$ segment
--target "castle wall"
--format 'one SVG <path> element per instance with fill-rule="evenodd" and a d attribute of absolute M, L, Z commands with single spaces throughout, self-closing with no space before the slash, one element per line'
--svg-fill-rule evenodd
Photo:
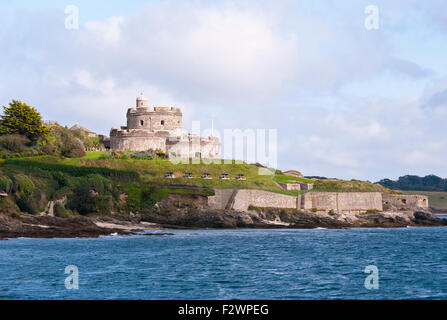
<path fill-rule="evenodd" d="M 285 190 L 301 190 L 301 185 L 297 183 L 292 183 L 276 182 L 279 186 Z"/>
<path fill-rule="evenodd" d="M 149 107 L 141 108 L 130 108 L 127 113 L 127 129 L 143 129 L 148 130 L 153 132 L 158 131 L 170 131 L 181 130 L 182 126 L 182 114 L 180 110 L 176 108 L 168 108 L 156 107 L 153 112 Z"/>
<path fill-rule="evenodd" d="M 287 208 L 297 208 L 297 198 L 293 196 L 279 194 L 271 192 L 259 190 L 249 189 L 242 189 L 238 190 L 234 200 L 233 209 L 239 211 L 247 211 L 250 205 L 257 207 L 264 207 Z"/>
<path fill-rule="evenodd" d="M 213 196 L 209 196 L 208 199 L 208 204 L 211 208 L 223 210 L 226 206 L 234 190 L 230 189 L 214 189 L 215 195 Z"/>
<path fill-rule="evenodd" d="M 151 149 L 155 150 L 158 149 L 165 151 L 166 149 L 166 138 L 162 137 L 158 137 L 154 135 L 150 135 L 144 134 L 138 135 L 138 133 L 131 132 L 126 134 L 122 132 L 117 133 L 119 134 L 110 134 L 110 148 L 113 150 L 124 150 L 141 151 L 145 151 Z"/>
<path fill-rule="evenodd" d="M 368 210 L 374 210 L 383 211 L 382 198 L 382 194 L 379 192 L 311 192 L 303 195 L 303 200 L 302 209 L 308 210 L 314 208 L 320 211 L 332 211 L 340 213 L 358 213 L 365 212 Z"/>
<path fill-rule="evenodd" d="M 175 142 L 175 139 L 169 139 L 167 144 L 167 148 L 169 156 L 173 157 L 192 158 L 220 158 L 220 141 L 216 138 L 207 139 L 199 136 L 188 135 L 188 136 L 178 140 L 178 142 Z"/>
<path fill-rule="evenodd" d="M 319 211 L 323 211 L 327 212 L 332 211 L 340 213 L 360 213 L 369 210 L 374 210 L 383 211 L 382 200 L 382 194 L 378 192 L 313 192 L 298 196 L 290 196 L 261 190 L 247 189 L 238 190 L 234 200 L 233 209 L 239 211 L 247 211 L 250 205 L 257 207 L 292 208 L 303 210 L 310 210 L 315 208 Z M 216 195 L 208 198 L 208 203 L 211 208 L 220 209 L 224 208 L 231 194 L 231 190 L 224 190 L 215 189 Z"/>
<path fill-rule="evenodd" d="M 428 197 L 421 195 L 403 195 L 387 194 L 383 194 L 383 206 L 385 210 L 408 210 L 427 209 L 429 208 Z"/>

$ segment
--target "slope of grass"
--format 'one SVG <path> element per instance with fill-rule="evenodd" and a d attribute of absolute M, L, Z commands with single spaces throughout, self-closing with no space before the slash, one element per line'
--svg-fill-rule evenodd
<path fill-rule="evenodd" d="M 301 178 L 277 174 L 260 174 L 260 168 L 255 165 L 233 161 L 212 163 L 202 161 L 196 164 L 188 163 L 175 163 L 169 160 L 161 159 L 148 160 L 128 159 L 99 159 L 104 152 L 100 151 L 90 151 L 82 158 L 63 158 L 47 156 L 28 158 L 22 158 L 26 161 L 30 160 L 39 162 L 78 167 L 106 168 L 120 172 L 137 172 L 140 179 L 144 182 L 175 187 L 180 186 L 191 186 L 209 188 L 225 188 L 258 189 L 296 196 L 297 191 L 286 191 L 280 188 L 275 182 L 288 182 L 299 181 L 307 183 L 314 183 L 314 188 L 311 192 L 319 191 L 324 192 L 348 192 L 357 191 L 370 192 L 374 191 L 387 192 L 386 188 L 382 186 L 363 181 L 355 180 L 350 181 L 333 179 L 322 180 Z M 164 179 L 165 172 L 173 172 L 176 177 L 175 179 Z M 223 172 L 229 174 L 229 180 L 218 179 Z M 201 179 L 202 173 L 209 173 L 212 179 Z M 246 180 L 234 180 L 237 174 L 243 174 Z M 182 178 L 185 172 L 192 173 L 193 178 Z"/>

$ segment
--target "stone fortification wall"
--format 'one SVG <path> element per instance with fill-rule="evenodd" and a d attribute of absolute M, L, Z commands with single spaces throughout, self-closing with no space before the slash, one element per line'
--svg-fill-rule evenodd
<path fill-rule="evenodd" d="M 243 189 L 237 191 L 232 209 L 240 211 L 247 211 L 249 206 L 262 207 L 287 208 L 295 208 L 301 210 L 309 210 L 314 209 L 327 212 L 332 211 L 340 213 L 359 213 L 371 210 L 383 211 L 382 198 L 382 194 L 378 192 L 310 192 L 303 195 L 295 196 L 285 195 L 266 191 L 250 189 Z M 231 195 L 231 190 L 222 190 L 216 189 L 216 195 L 209 198 L 209 206 L 216 209 L 221 209 L 225 208 L 226 203 Z"/>
<path fill-rule="evenodd" d="M 233 192 L 233 189 L 214 189 L 215 195 L 213 196 L 209 196 L 208 199 L 208 204 L 211 208 L 223 210 L 226 206 Z"/>
<path fill-rule="evenodd" d="M 148 107 L 140 107 L 138 108 L 132 108 L 128 109 L 127 116 L 127 129 L 142 129 L 149 130 L 153 132 L 160 131 L 170 131 L 181 130 L 182 126 L 182 114 L 180 109 L 176 108 L 169 108 L 157 107 L 153 110 Z"/>
<path fill-rule="evenodd" d="M 421 195 L 403 195 L 387 194 L 383 194 L 383 205 L 385 210 L 410 210 L 427 209 L 429 208 L 428 197 Z"/>
<path fill-rule="evenodd" d="M 381 211 L 383 210 L 382 201 L 382 196 L 380 192 L 310 192 L 302 196 L 304 199 L 302 209 L 310 209 L 315 208 L 319 211 L 332 211 L 340 213 L 357 213 L 364 212 L 368 210 L 376 210 Z"/>
<path fill-rule="evenodd" d="M 112 129 L 110 136 L 110 148 L 113 150 L 124 150 L 141 151 L 145 151 L 151 149 L 155 150 L 158 149 L 162 150 L 166 150 L 166 138 L 145 132 L 132 131 L 130 132 L 119 130 L 114 132 Z"/>
<path fill-rule="evenodd" d="M 257 207 L 264 207 L 287 208 L 297 208 L 297 198 L 293 196 L 279 194 L 260 190 L 248 189 L 239 190 L 238 191 L 234 200 L 233 209 L 239 211 L 247 211 L 250 205 Z"/>

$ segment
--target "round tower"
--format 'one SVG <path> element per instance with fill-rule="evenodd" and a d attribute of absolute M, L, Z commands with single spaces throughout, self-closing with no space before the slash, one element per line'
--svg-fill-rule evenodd
<path fill-rule="evenodd" d="M 142 107 L 148 107 L 148 102 L 146 98 L 143 94 L 144 93 L 139 93 L 141 94 L 137 97 L 136 102 L 136 106 L 137 108 Z"/>

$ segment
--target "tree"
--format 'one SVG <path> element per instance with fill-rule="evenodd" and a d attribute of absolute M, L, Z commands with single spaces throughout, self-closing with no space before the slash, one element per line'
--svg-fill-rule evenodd
<path fill-rule="evenodd" d="M 49 131 L 47 127 L 43 125 L 40 113 L 33 107 L 27 105 L 27 104 L 17 100 L 13 100 L 9 104 L 9 106 L 3 106 L 4 113 L 0 118 L 0 134 L 15 134 L 24 135 L 32 141 L 35 141 L 41 137 L 45 137 Z"/>

